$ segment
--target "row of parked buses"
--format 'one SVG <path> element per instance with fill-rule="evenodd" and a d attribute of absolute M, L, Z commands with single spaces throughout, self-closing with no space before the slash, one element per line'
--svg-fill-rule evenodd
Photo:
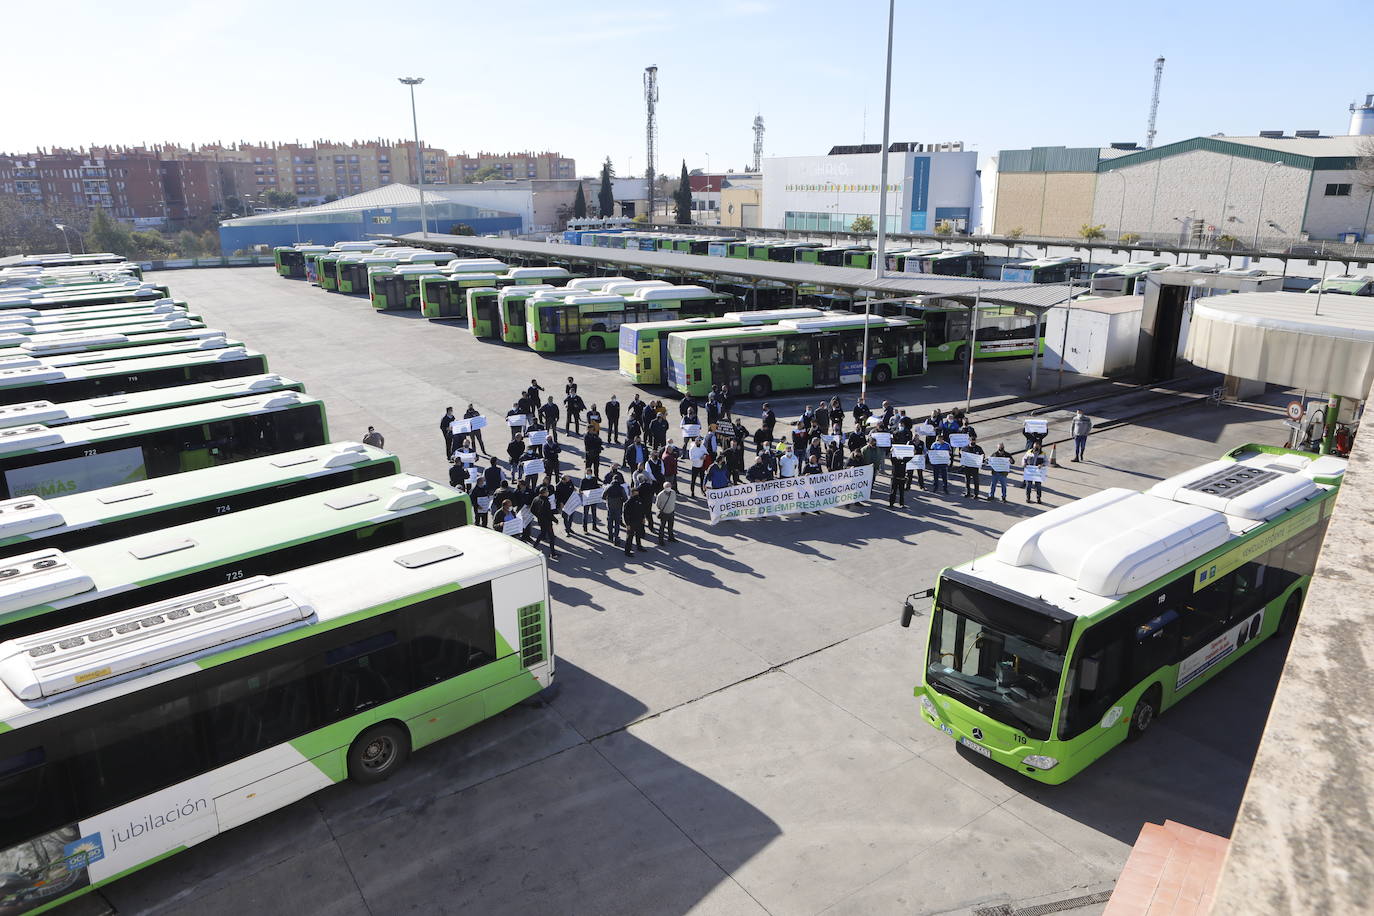
<path fill-rule="evenodd" d="M 297 381 L 271 372 L 266 355 L 208 325 L 191 307 L 144 283 L 132 265 L 101 263 L 97 269 L 0 269 L 0 871 L 0 912 L 36 913 L 346 778 L 369 783 L 392 776 L 413 750 L 477 723 L 546 688 L 553 677 L 548 589 L 542 555 L 514 538 L 472 525 L 473 509 L 464 491 L 403 472 L 395 455 L 358 442 L 331 442 L 324 404 Z"/>

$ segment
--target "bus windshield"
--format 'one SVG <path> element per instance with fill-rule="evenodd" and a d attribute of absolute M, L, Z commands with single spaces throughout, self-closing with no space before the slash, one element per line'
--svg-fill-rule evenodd
<path fill-rule="evenodd" d="M 929 647 L 926 680 L 938 692 L 954 697 L 982 713 L 1024 731 L 1030 737 L 1041 740 L 1050 738 L 1071 621 L 1058 620 L 1005 599 L 946 577 L 941 578 Z"/>

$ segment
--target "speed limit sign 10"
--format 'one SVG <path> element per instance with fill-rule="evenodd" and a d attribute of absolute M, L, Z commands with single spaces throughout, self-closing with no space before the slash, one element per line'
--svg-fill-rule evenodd
<path fill-rule="evenodd" d="M 1304 410 L 1300 401 L 1292 401 L 1287 405 L 1286 412 L 1288 418 L 1294 421 L 1300 420 L 1304 414 Z"/>

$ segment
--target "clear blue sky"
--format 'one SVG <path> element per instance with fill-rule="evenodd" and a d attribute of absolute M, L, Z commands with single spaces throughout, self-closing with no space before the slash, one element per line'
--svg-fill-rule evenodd
<path fill-rule="evenodd" d="M 117 4 L 80 0 L 56 6 L 25 4 L 6 12 L 5 81 L 12 94 L 0 140 L 3 151 L 27 151 L 41 145 L 406 137 L 412 134 L 408 101 L 397 75 L 424 76 L 418 95 L 422 138 L 450 150 L 556 149 L 576 158 L 584 175 L 610 154 L 619 174 L 640 174 L 644 166 L 643 66 L 660 67 L 660 170 L 675 174 L 684 157 L 690 167 L 743 168 L 750 157 L 754 114 L 766 119 L 765 155 L 820 154 L 833 144 L 880 140 L 885 3 L 880 0 L 693 0 L 684 3 L 598 2 L 409 3 L 224 0 L 170 4 Z M 1094 145 L 1144 138 L 1154 57 L 1167 57 L 1157 143 L 1217 132 L 1251 135 L 1262 129 L 1345 131 L 1348 103 L 1374 89 L 1368 2 L 1329 2 L 1312 12 L 1290 3 L 1156 3 L 1124 6 L 1098 3 L 922 3 L 898 0 L 892 140 L 963 140 L 984 155 L 1037 144 Z M 108 104 L 63 106 L 93 97 Z"/>

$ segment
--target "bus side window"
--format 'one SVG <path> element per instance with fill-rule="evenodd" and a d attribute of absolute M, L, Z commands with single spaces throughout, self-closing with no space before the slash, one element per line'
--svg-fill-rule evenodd
<path fill-rule="evenodd" d="M 1235 572 L 1212 581 L 1186 598 L 1182 614 L 1181 657 L 1186 657 L 1204 648 L 1206 644 L 1222 632 L 1231 621 L 1231 594 L 1233 589 Z"/>
<path fill-rule="evenodd" d="M 1261 608 L 1269 600 L 1266 590 L 1267 568 L 1263 562 L 1253 561 L 1245 564 L 1231 574 L 1234 579 L 1232 593 L 1231 616 L 1233 620 L 1246 616 Z"/>
<path fill-rule="evenodd" d="M 44 746 L 15 751 L 0 761 L 0 849 L 6 849 L 59 825 L 75 820 L 75 811 L 62 764 L 48 762 Z"/>
<path fill-rule="evenodd" d="M 326 668 L 322 681 L 325 719 L 329 721 L 336 721 L 410 692 L 409 672 L 405 663 L 405 646 L 398 641 L 396 631 L 392 629 L 369 635 L 349 644 L 326 651 L 324 661 Z M 379 624 L 387 621 L 386 617 L 376 619 Z"/>
<path fill-rule="evenodd" d="M 1178 580 L 1156 593 L 1139 600 L 1126 613 L 1126 617 L 1133 629 L 1133 646 L 1131 683 L 1138 682 L 1164 666 L 1172 664 L 1176 661 L 1182 628 L 1180 610 L 1182 588 L 1191 584 L 1191 579 Z"/>

